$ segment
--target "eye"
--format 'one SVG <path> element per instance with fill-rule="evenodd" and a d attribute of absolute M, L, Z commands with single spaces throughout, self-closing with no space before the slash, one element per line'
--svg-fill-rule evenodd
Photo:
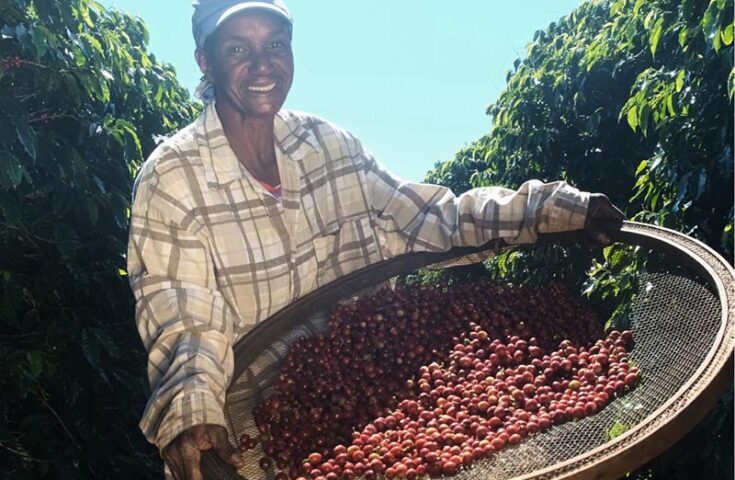
<path fill-rule="evenodd" d="M 269 43 L 269 47 L 273 50 L 280 50 L 286 48 L 286 43 L 282 41 L 278 40 L 274 40 Z"/>
<path fill-rule="evenodd" d="M 226 49 L 226 54 L 229 56 L 239 56 L 243 55 L 247 53 L 247 48 L 239 45 L 231 45 L 233 46 L 228 46 Z"/>

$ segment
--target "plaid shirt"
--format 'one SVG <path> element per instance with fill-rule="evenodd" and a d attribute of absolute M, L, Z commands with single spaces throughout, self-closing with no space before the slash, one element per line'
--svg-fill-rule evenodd
<path fill-rule="evenodd" d="M 233 372 L 232 344 L 257 324 L 303 295 L 343 275 L 388 258 L 416 250 L 442 251 L 458 245 L 477 245 L 499 237 L 511 243 L 534 242 L 538 234 L 583 228 L 588 195 L 560 182 L 546 184 L 530 180 L 517 191 L 501 188 L 477 188 L 458 197 L 445 187 L 403 181 L 385 170 L 351 134 L 315 116 L 283 110 L 276 116 L 274 126 L 277 162 L 281 179 L 282 201 L 275 200 L 242 166 L 231 149 L 212 103 L 198 120 L 162 144 L 148 159 L 136 180 L 128 256 L 129 275 L 135 299 L 138 330 L 149 354 L 148 376 L 153 390 L 140 425 L 148 440 L 163 448 L 186 428 L 203 423 L 226 425 L 223 413 L 225 393 Z"/>

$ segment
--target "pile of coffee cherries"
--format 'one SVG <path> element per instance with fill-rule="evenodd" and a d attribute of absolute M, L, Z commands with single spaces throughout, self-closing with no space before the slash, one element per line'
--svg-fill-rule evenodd
<path fill-rule="evenodd" d="M 259 443 L 264 454 L 259 463 L 264 470 L 277 469 L 276 480 L 298 479 L 415 478 L 431 475 L 451 475 L 505 447 L 557 424 L 591 415 L 639 383 L 639 370 L 628 363 L 627 356 L 634 342 L 631 332 L 609 332 L 606 337 L 594 314 L 557 283 L 540 288 L 502 286 L 485 280 L 469 284 L 416 287 L 382 291 L 353 303 L 338 305 L 331 314 L 328 329 L 323 335 L 294 342 L 281 368 L 274 393 L 253 410 L 261 441 L 244 434 L 239 445 L 242 452 L 254 451 Z"/>

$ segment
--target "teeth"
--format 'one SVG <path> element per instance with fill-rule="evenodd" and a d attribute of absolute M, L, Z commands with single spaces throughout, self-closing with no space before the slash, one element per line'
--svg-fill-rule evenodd
<path fill-rule="evenodd" d="M 250 86 L 249 85 L 248 90 L 258 92 L 268 92 L 274 89 L 276 85 L 275 81 L 274 83 L 268 85 L 262 86 Z"/>

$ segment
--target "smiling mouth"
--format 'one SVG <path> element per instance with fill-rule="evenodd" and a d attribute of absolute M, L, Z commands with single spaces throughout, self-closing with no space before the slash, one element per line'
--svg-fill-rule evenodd
<path fill-rule="evenodd" d="M 275 82 L 270 84 L 266 85 L 259 86 L 253 85 L 247 87 L 248 90 L 253 92 L 266 93 L 271 91 L 275 89 L 277 82 Z"/>

